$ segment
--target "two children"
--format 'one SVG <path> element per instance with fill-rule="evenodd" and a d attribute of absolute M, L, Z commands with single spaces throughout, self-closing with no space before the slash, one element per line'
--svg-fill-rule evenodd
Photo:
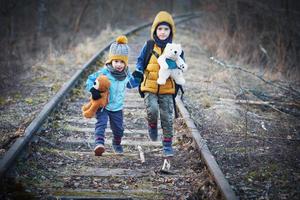
<path fill-rule="evenodd" d="M 96 156 L 101 156 L 105 149 L 104 145 L 105 129 L 107 126 L 108 117 L 110 119 L 110 123 L 113 134 L 113 150 L 118 154 L 123 153 L 123 149 L 121 145 L 121 139 L 123 135 L 123 111 L 122 113 L 124 99 L 125 87 L 131 88 L 140 85 L 140 90 L 144 96 L 144 102 L 146 106 L 147 114 L 149 136 L 152 141 L 156 141 L 158 137 L 157 122 L 158 124 L 158 114 L 160 114 L 161 124 L 163 132 L 163 153 L 166 158 L 175 155 L 172 147 L 173 129 L 173 95 L 175 92 L 175 82 L 170 78 L 167 79 L 166 84 L 162 85 L 157 84 L 159 66 L 157 59 L 162 53 L 167 43 L 171 43 L 175 34 L 175 25 L 172 17 L 168 12 L 162 11 L 157 14 L 152 25 L 151 32 L 151 40 L 153 43 L 153 49 L 150 59 L 146 58 L 148 42 L 143 47 L 136 63 L 136 70 L 131 76 L 128 69 L 128 51 L 127 40 L 125 37 L 117 38 L 117 41 L 111 45 L 108 59 L 104 68 L 88 77 L 86 89 L 92 93 L 92 99 L 100 98 L 100 93 L 92 87 L 95 80 L 99 74 L 107 75 L 111 83 L 109 102 L 106 107 L 98 110 L 96 114 L 95 140 L 96 146 L 94 150 Z"/>

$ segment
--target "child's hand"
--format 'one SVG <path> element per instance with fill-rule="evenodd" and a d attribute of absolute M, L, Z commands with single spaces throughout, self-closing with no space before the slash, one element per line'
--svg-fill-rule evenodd
<path fill-rule="evenodd" d="M 136 81 L 136 82 L 140 83 L 143 77 L 143 73 L 142 73 L 138 71 L 134 71 L 132 74 L 132 75 Z"/>
<path fill-rule="evenodd" d="M 93 87 L 90 89 L 91 95 L 92 93 L 92 98 L 93 100 L 97 100 L 101 98 L 101 96 L 100 91 L 96 89 Z"/>

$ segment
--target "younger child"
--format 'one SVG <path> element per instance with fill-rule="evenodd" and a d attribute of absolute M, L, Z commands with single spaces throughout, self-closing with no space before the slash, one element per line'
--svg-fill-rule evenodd
<path fill-rule="evenodd" d="M 113 135 L 112 144 L 113 149 L 116 154 L 123 154 L 123 148 L 121 144 L 121 139 L 122 139 L 124 130 L 123 125 L 123 108 L 125 92 L 126 87 L 131 88 L 136 87 L 137 85 L 129 71 L 128 66 L 128 54 L 129 48 L 127 44 L 127 38 L 124 36 L 119 36 L 114 43 L 111 44 L 109 53 L 107 61 L 105 62 L 105 66 L 98 71 L 88 76 L 86 83 L 86 90 L 91 92 L 93 100 L 98 100 L 101 96 L 100 92 L 93 87 L 93 83 L 100 74 L 107 76 L 110 81 L 109 98 L 108 104 L 103 108 L 99 108 L 96 113 L 96 117 L 97 121 L 95 125 L 95 147 L 94 151 L 96 156 L 101 156 L 105 151 L 105 130 L 107 126 L 108 118 L 109 120 Z"/>

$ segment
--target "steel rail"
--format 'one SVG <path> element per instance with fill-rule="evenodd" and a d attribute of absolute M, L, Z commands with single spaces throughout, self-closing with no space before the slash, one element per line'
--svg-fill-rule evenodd
<path fill-rule="evenodd" d="M 210 172 L 213 176 L 221 192 L 223 197 L 227 200 L 237 200 L 239 199 L 235 194 L 231 187 L 220 168 L 205 142 L 190 116 L 181 99 L 177 97 L 176 99 L 176 103 L 179 110 L 181 114 L 192 134 L 193 138 L 196 142 L 200 151 L 201 155 L 202 160 L 203 159 L 207 166 Z"/>

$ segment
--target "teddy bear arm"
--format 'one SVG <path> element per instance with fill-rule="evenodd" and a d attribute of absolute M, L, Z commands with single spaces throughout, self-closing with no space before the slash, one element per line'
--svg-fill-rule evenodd
<path fill-rule="evenodd" d="M 177 60 L 176 59 L 176 63 L 178 67 L 179 68 L 184 71 L 186 71 L 188 67 L 184 60 L 179 56 Z"/>
<path fill-rule="evenodd" d="M 92 104 L 91 101 L 86 104 L 82 106 L 82 110 L 83 112 L 87 110 L 91 107 Z"/>
<path fill-rule="evenodd" d="M 160 69 L 164 69 L 167 70 L 168 69 L 168 65 L 166 61 L 166 58 L 164 56 L 160 56 L 158 59 L 158 64 L 160 65 Z"/>

